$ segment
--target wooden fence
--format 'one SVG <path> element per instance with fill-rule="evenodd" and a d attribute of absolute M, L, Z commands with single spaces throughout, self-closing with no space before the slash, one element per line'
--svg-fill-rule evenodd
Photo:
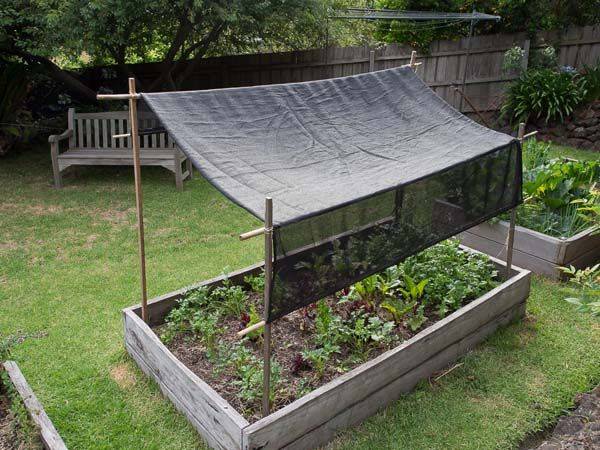
<path fill-rule="evenodd" d="M 427 54 L 420 54 L 418 60 L 424 62 L 417 72 L 427 84 L 449 103 L 465 112 L 473 110 L 453 87 L 462 87 L 464 81 L 466 96 L 479 111 L 498 110 L 505 87 L 517 75 L 503 73 L 502 66 L 504 52 L 516 45 L 524 49 L 527 56 L 523 62 L 526 67 L 529 52 L 546 44 L 559 46 L 559 64 L 580 67 L 597 63 L 600 59 L 600 26 L 573 27 L 563 33 L 545 32 L 539 34 L 534 46 L 524 33 L 477 36 L 472 38 L 469 49 L 469 39 L 434 41 Z M 387 45 L 380 48 L 359 47 L 333 48 L 304 51 L 205 58 L 184 85 L 183 89 L 203 89 L 305 81 L 350 75 L 399 66 L 409 63 L 411 48 L 399 45 Z M 116 91 L 123 91 L 124 81 L 116 76 L 117 71 L 111 67 L 96 67 L 85 71 L 83 76 L 97 86 L 109 87 Z M 161 67 L 158 63 L 132 65 L 133 71 L 143 83 L 150 83 L 158 74 Z"/>

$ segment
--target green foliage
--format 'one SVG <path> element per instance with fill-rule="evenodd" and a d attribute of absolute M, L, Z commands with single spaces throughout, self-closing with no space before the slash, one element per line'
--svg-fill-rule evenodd
<path fill-rule="evenodd" d="M 518 46 L 514 46 L 508 50 L 504 54 L 502 68 L 503 72 L 508 73 L 514 73 L 512 72 L 520 73 L 522 69 L 523 65 L 523 61 L 525 54 L 524 50 Z"/>
<path fill-rule="evenodd" d="M 526 171 L 524 174 L 523 189 L 526 198 L 533 198 L 541 202 L 550 209 L 558 209 L 566 206 L 574 200 L 587 196 L 593 182 L 600 179 L 600 162 L 596 161 L 551 160 L 546 163 Z"/>
<path fill-rule="evenodd" d="M 539 49 L 534 49 L 531 53 L 531 58 L 530 67 L 537 69 L 547 69 L 556 70 L 559 61 L 558 56 L 556 53 L 556 49 L 552 46 L 547 45 Z"/>
<path fill-rule="evenodd" d="M 322 378 L 332 355 L 340 352 L 340 347 L 329 343 L 324 343 L 323 345 L 314 349 L 306 350 L 301 353 L 302 357 L 306 359 L 314 370 L 317 377 Z"/>
<path fill-rule="evenodd" d="M 600 19 L 600 11 L 596 0 L 588 0 L 564 2 L 549 0 L 516 1 L 496 0 L 487 0 L 483 2 L 477 2 L 461 0 L 376 0 L 373 5 L 380 8 L 442 12 L 471 12 L 474 6 L 480 11 L 501 16 L 502 20 L 498 22 L 488 21 L 477 23 L 474 34 L 526 32 L 532 38 L 540 30 L 564 29 L 569 26 L 578 25 L 595 25 Z M 424 51 L 428 51 L 431 41 L 439 39 L 455 39 L 459 36 L 467 36 L 469 27 L 468 22 L 459 23 L 448 20 L 435 22 L 381 21 L 376 24 L 375 38 L 383 42 L 398 42 L 417 47 Z"/>
<path fill-rule="evenodd" d="M 585 81 L 586 89 L 587 91 L 584 100 L 586 102 L 591 102 L 600 99 L 600 62 L 593 66 L 584 66 L 582 73 L 583 78 Z"/>
<path fill-rule="evenodd" d="M 596 264 L 595 266 L 577 270 L 574 266 L 560 268 L 564 273 L 570 276 L 569 282 L 576 289 L 577 297 L 568 297 L 564 300 L 570 303 L 576 305 L 578 311 L 586 313 L 590 313 L 595 316 L 600 316 L 600 264 Z"/>
<path fill-rule="evenodd" d="M 218 325 L 219 319 L 219 314 L 216 312 L 208 312 L 200 310 L 201 311 L 195 311 L 193 315 L 189 320 L 190 328 L 191 332 L 204 344 L 207 350 L 207 355 L 211 358 L 214 354 L 218 336 L 222 331 Z"/>
<path fill-rule="evenodd" d="M 6 155 L 18 142 L 26 141 L 31 137 L 32 131 L 31 127 L 25 125 L 32 122 L 31 114 L 25 107 L 25 103 L 29 90 L 29 84 L 24 65 L 11 62 L 3 62 L 0 59 L 0 156 Z"/>
<path fill-rule="evenodd" d="M 517 221 L 519 225 L 555 236 L 569 237 L 587 228 L 599 225 L 600 193 L 597 186 L 600 181 L 600 161 L 583 161 L 549 158 L 549 145 L 529 139 L 524 146 L 523 157 L 524 172 L 523 179 L 524 202 L 517 210 Z"/>
<path fill-rule="evenodd" d="M 509 86 L 505 102 L 501 110 L 502 114 L 508 117 L 512 123 L 526 122 L 530 119 L 543 119 L 547 122 L 551 120 L 557 120 L 564 121 L 584 99 L 587 93 L 585 79 L 569 73 L 558 72 L 548 69 L 533 69 L 527 71 Z"/>
<path fill-rule="evenodd" d="M 253 276 L 247 276 L 244 278 L 244 282 L 249 285 L 252 291 L 258 293 L 263 293 L 264 291 L 264 282 L 265 284 L 264 275 L 264 270 L 263 273 L 259 275 Z"/>
<path fill-rule="evenodd" d="M 232 285 L 227 279 L 223 285 L 215 289 L 211 294 L 211 298 L 220 303 L 218 307 L 221 313 L 228 317 L 233 317 L 238 318 L 246 311 L 249 297 L 244 291 L 242 287 L 238 285 Z"/>
<path fill-rule="evenodd" d="M 17 341 L 15 336 L 11 335 L 4 337 L 0 335 L 0 363 L 1 363 L 9 359 L 11 352 L 12 347 L 16 344 Z"/>
<path fill-rule="evenodd" d="M 458 240 L 447 240 L 408 258 L 400 266 L 405 274 L 414 279 L 424 279 L 428 280 L 423 292 L 423 303 L 437 309 L 438 315 L 443 318 L 448 312 L 454 311 L 462 306 L 465 302 L 476 298 L 489 290 L 494 286 L 497 273 L 487 256 L 477 253 L 466 252 L 460 249 Z"/>

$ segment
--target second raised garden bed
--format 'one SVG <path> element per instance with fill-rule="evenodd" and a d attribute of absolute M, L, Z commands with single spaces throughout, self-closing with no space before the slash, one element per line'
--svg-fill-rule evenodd
<path fill-rule="evenodd" d="M 520 226 L 516 226 L 515 231 L 513 257 L 513 261 L 517 266 L 525 268 L 535 273 L 555 279 L 561 278 L 562 273 L 559 267 L 567 267 L 571 265 L 579 269 L 591 266 L 600 260 L 600 233 L 592 227 L 569 238 L 557 238 Z M 483 223 L 462 233 L 460 237 L 463 244 L 484 253 L 500 258 L 506 258 L 506 240 L 509 224 L 504 221 L 494 223 Z"/>
<path fill-rule="evenodd" d="M 210 386 L 173 355 L 151 328 L 163 324 L 168 314 L 189 289 L 182 289 L 154 299 L 148 305 L 149 323 L 142 322 L 140 305 L 124 309 L 125 342 L 127 350 L 144 372 L 158 383 L 162 391 L 188 419 L 213 449 L 308 449 L 327 443 L 342 429 L 360 422 L 413 388 L 419 380 L 426 378 L 463 355 L 499 327 L 523 316 L 530 287 L 530 272 L 513 266 L 510 277 L 485 294 L 421 331 L 406 341 L 345 373 L 267 416 L 252 423 L 233 407 Z M 228 275 L 231 282 L 241 284 L 246 276 L 260 273 L 261 266 L 257 265 Z M 223 283 L 223 276 L 198 284 L 202 286 L 217 287 Z M 505 263 L 492 257 L 492 261 L 500 274 L 505 273 Z"/>

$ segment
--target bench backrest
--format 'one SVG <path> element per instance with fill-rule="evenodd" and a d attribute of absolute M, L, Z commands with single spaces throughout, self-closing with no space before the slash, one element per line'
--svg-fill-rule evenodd
<path fill-rule="evenodd" d="M 70 108 L 68 112 L 68 127 L 73 130 L 73 134 L 69 141 L 69 148 L 86 149 L 131 149 L 131 137 L 112 139 L 113 135 L 130 133 L 129 111 L 121 111 L 90 113 L 76 113 L 75 109 Z M 170 149 L 176 146 L 167 133 L 157 133 L 140 137 L 140 149 Z M 140 128 L 152 128 L 158 126 L 157 121 L 153 119 L 140 120 Z"/>

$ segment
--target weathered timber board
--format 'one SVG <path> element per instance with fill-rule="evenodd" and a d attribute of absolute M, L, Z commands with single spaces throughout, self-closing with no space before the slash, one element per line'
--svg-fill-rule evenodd
<path fill-rule="evenodd" d="M 125 345 L 127 350 L 140 366 L 144 372 L 156 381 L 164 394 L 172 400 L 177 408 L 185 414 L 190 422 L 205 439 L 212 448 L 228 450 L 241 448 L 242 429 L 249 423 L 207 384 L 198 377 L 174 356 L 162 343 L 153 331 L 134 313 L 130 309 L 124 311 L 125 337 Z"/>
<path fill-rule="evenodd" d="M 555 238 L 523 227 L 517 226 L 515 230 L 513 261 L 516 265 L 532 271 L 538 274 L 547 276 L 554 279 L 559 279 L 563 274 L 557 267 L 573 265 L 578 268 L 583 268 L 600 261 L 600 234 L 594 234 L 592 229 L 586 230 L 568 239 Z M 506 254 L 506 237 L 509 223 L 502 221 L 494 224 L 486 223 L 478 225 L 460 234 L 461 242 L 470 247 L 496 257 L 504 258 Z"/>
<path fill-rule="evenodd" d="M 522 303 L 513 307 L 501 315 L 495 318 L 465 338 L 454 343 L 442 350 L 431 358 L 365 398 L 359 399 L 353 404 L 325 423 L 305 434 L 296 440 L 282 447 L 287 450 L 312 449 L 333 440 L 340 430 L 358 424 L 393 402 L 403 394 L 411 391 L 419 381 L 428 377 L 447 366 L 458 359 L 491 334 L 499 327 L 507 324 L 524 316 L 526 304 Z M 254 448 L 251 443 L 246 443 L 246 449 Z"/>
<path fill-rule="evenodd" d="M 581 258 L 585 255 L 591 253 L 586 259 L 597 262 L 600 261 L 600 230 L 595 230 L 590 228 L 564 241 L 564 250 L 561 256 L 562 265 L 568 265 Z"/>
<path fill-rule="evenodd" d="M 312 430 L 326 423 L 362 399 L 368 401 L 369 396 L 423 364 L 447 347 L 464 339 L 486 324 L 525 301 L 529 294 L 530 278 L 530 271 L 520 271 L 507 281 L 444 319 L 439 321 L 397 347 L 367 362 L 268 416 L 252 424 L 244 429 L 244 437 L 245 449 L 271 449 L 280 448 L 302 437 L 308 430 Z"/>
<path fill-rule="evenodd" d="M 126 348 L 142 369 L 158 383 L 161 389 L 188 418 L 211 447 L 236 449 L 309 448 L 328 442 L 343 428 L 358 423 L 412 388 L 419 381 L 462 355 L 501 325 L 523 315 L 529 291 L 530 273 L 513 266 L 511 278 L 481 297 L 423 331 L 408 341 L 347 373 L 265 418 L 250 424 L 211 388 L 174 357 L 146 324 L 140 320 L 140 305 L 124 310 Z M 152 300 L 148 306 L 151 324 L 159 324 L 189 288 L 185 288 Z M 233 273 L 227 277 L 234 283 L 242 283 L 245 276 L 260 272 L 263 264 L 258 264 Z M 226 278 L 221 276 L 190 287 L 205 285 L 216 286 Z M 505 263 L 491 258 L 501 274 Z"/>
<path fill-rule="evenodd" d="M 30 417 L 39 433 L 40 438 L 45 448 L 49 450 L 66 450 L 67 448 L 50 419 L 20 370 L 16 362 L 12 361 L 6 361 L 3 365 L 15 389 L 21 398 Z"/>

